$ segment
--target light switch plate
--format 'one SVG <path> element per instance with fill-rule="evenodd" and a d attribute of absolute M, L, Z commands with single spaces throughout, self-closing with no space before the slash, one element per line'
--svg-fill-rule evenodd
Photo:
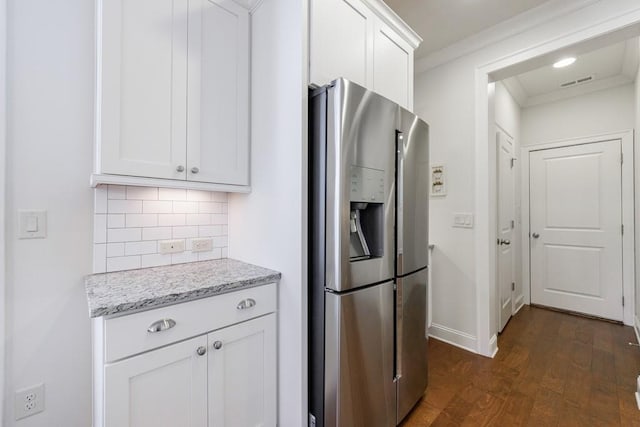
<path fill-rule="evenodd" d="M 453 222 L 452 226 L 459 228 L 473 228 L 473 213 L 453 213 Z"/>
<path fill-rule="evenodd" d="M 47 211 L 41 210 L 18 210 L 19 226 L 19 239 L 29 239 L 46 238 L 47 234 Z"/>

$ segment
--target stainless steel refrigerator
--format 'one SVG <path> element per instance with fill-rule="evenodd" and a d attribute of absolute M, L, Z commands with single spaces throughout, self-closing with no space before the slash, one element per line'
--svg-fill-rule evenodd
<path fill-rule="evenodd" d="M 395 426 L 404 418 L 421 397 L 428 385 L 426 323 L 428 228 L 428 125 L 418 117 L 389 100 L 344 79 L 339 79 L 324 87 L 310 92 L 309 232 L 309 426 Z"/>

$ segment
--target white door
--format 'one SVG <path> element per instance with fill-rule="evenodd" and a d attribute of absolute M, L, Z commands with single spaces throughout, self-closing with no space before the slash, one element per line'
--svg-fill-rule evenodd
<path fill-rule="evenodd" d="M 514 174 L 514 153 L 513 141 L 499 130 L 496 135 L 498 152 L 497 156 L 498 172 L 497 176 L 498 216 L 497 232 L 498 256 L 498 281 L 499 303 L 499 331 L 501 332 L 513 313 L 513 306 L 515 286 L 514 262 L 515 206 L 514 189 L 515 185 Z"/>
<path fill-rule="evenodd" d="M 189 22 L 188 55 L 189 59 L 188 84 L 187 179 L 193 181 L 245 185 L 249 185 L 249 62 L 250 48 L 249 11 L 235 2 L 226 0 L 189 0 Z"/>
<path fill-rule="evenodd" d="M 207 425 L 207 360 L 206 353 L 200 354 L 207 349 L 207 337 L 203 335 L 183 342 L 155 350 L 114 363 L 105 366 L 105 427 L 155 427 L 166 426 L 203 427 Z"/>
<path fill-rule="evenodd" d="M 100 60 L 99 64 L 100 88 L 97 134 L 99 142 L 101 173 L 185 180 L 187 92 L 187 0 L 102 0 L 100 14 L 102 29 L 98 56 Z"/>
<path fill-rule="evenodd" d="M 530 199 L 531 303 L 564 309 L 619 321 L 623 320 L 622 287 L 621 141 L 616 140 L 530 152 Z"/>
<path fill-rule="evenodd" d="M 272 314 L 212 332 L 208 335 L 209 353 L 209 427 L 253 427 L 258 426 L 271 427 L 276 425 L 276 337 L 275 333 L 276 323 L 276 314 Z"/>

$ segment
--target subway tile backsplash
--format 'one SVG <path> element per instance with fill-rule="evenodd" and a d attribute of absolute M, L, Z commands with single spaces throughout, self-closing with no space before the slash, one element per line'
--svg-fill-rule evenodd
<path fill-rule="evenodd" d="M 94 273 L 108 272 L 213 259 L 226 258 L 228 250 L 227 193 L 189 190 L 111 185 L 103 185 L 95 189 L 94 216 Z M 185 252 L 172 254 L 159 254 L 159 241 L 178 239 L 185 240 Z M 204 252 L 191 252 L 193 238 L 212 238 L 213 250 Z"/>

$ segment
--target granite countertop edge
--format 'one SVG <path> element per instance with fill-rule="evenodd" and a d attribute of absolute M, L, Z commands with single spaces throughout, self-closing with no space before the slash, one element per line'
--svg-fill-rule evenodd
<path fill-rule="evenodd" d="M 99 296 L 95 295 L 96 286 L 93 282 L 98 275 L 103 277 L 103 274 L 86 276 L 85 285 L 87 292 L 89 318 L 96 318 L 106 316 L 120 316 L 191 301 L 264 285 L 281 280 L 281 273 L 276 271 L 253 265 L 232 260 L 236 264 L 233 268 L 255 268 L 259 270 L 249 277 L 230 277 L 228 281 L 219 281 L 210 285 L 205 285 L 189 289 L 177 289 L 174 293 L 169 286 L 166 293 L 161 291 L 152 295 L 141 293 L 140 298 L 122 298 L 120 303 L 118 296 L 108 297 L 106 301 L 101 301 Z M 144 274 L 144 269 L 132 270 L 132 274 L 139 275 Z M 109 285 L 97 285 L 101 287 L 109 292 Z"/>
<path fill-rule="evenodd" d="M 148 298 L 133 302 L 129 302 L 106 307 L 98 307 L 90 309 L 90 317 L 95 318 L 104 316 L 132 314 L 136 312 L 168 306 L 223 294 L 245 289 L 261 286 L 271 283 L 281 278 L 281 273 L 258 279 L 242 281 L 219 285 L 173 294 L 169 294 L 162 297 Z"/>

